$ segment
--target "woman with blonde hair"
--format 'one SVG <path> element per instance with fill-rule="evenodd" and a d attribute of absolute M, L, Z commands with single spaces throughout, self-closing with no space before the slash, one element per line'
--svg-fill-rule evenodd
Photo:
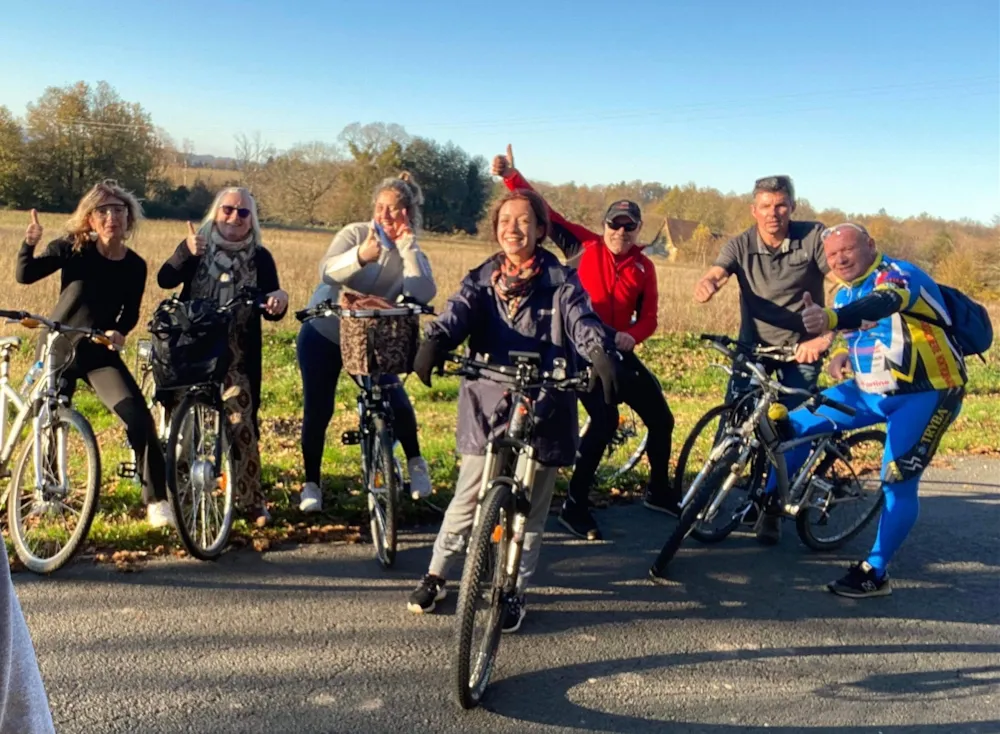
<path fill-rule="evenodd" d="M 395 301 L 400 295 L 427 305 L 435 297 L 436 289 L 429 261 L 418 245 L 423 197 L 419 185 L 408 172 L 402 172 L 399 177 L 386 178 L 376 186 L 373 196 L 373 216 L 371 220 L 348 225 L 338 232 L 319 264 L 320 281 L 309 303 L 310 308 L 327 299 L 336 302 L 343 289 Z M 303 512 L 319 512 L 322 508 L 320 477 L 326 429 L 333 416 L 337 383 L 342 367 L 339 320 L 336 316 L 309 320 L 300 330 L 297 342 L 297 355 L 303 382 L 304 414 L 301 439 L 306 481 L 301 491 L 300 508 Z M 432 490 L 427 464 L 421 455 L 415 413 L 397 375 L 384 375 L 381 383 L 386 386 L 393 412 L 394 430 L 406 455 L 411 490 L 415 496 L 426 497 Z"/>
<path fill-rule="evenodd" d="M 252 288 L 264 294 L 263 313 L 246 307 L 238 308 L 231 323 L 229 345 L 231 359 L 229 371 L 224 379 L 224 401 L 230 427 L 231 444 L 235 450 L 235 490 L 237 502 L 258 526 L 271 522 L 261 484 L 258 413 L 260 401 L 262 372 L 262 337 L 260 316 L 271 321 L 281 320 L 287 311 L 288 295 L 280 287 L 276 265 L 270 252 L 263 245 L 256 203 L 248 189 L 231 187 L 219 192 L 199 226 L 188 223 L 189 234 L 158 272 L 158 285 L 168 290 L 182 285 L 181 300 L 210 299 L 222 304 L 230 300 L 243 288 Z"/>
<path fill-rule="evenodd" d="M 137 324 L 147 273 L 146 262 L 125 243 L 133 238 L 142 219 L 142 211 L 137 199 L 112 181 L 107 180 L 95 185 L 85 194 L 67 223 L 65 235 L 51 242 L 42 254 L 36 256 L 35 249 L 42 237 L 43 231 L 34 209 L 17 259 L 16 280 L 24 285 L 33 283 L 61 270 L 61 295 L 49 318 L 74 326 L 102 329 L 117 349 L 124 345 L 125 337 Z M 77 379 L 83 379 L 92 386 L 100 400 L 124 422 L 128 438 L 142 464 L 143 499 L 147 506 L 148 520 L 156 528 L 173 522 L 166 496 L 164 459 L 151 416 L 137 384 L 116 351 L 80 338 L 69 337 L 56 341 L 56 365 L 71 359 L 62 376 L 64 395 L 72 397 Z"/>

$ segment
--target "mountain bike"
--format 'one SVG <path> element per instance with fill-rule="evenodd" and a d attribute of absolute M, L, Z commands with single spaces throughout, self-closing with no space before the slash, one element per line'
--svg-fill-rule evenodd
<path fill-rule="evenodd" d="M 39 574 L 53 573 L 69 561 L 87 536 L 97 509 L 101 475 L 99 448 L 92 427 L 84 416 L 70 406 L 70 400 L 59 392 L 61 375 L 75 358 L 75 346 L 60 365 L 52 350 L 58 339 L 74 334 L 108 347 L 112 344 L 102 331 L 90 328 L 74 327 L 23 311 L 0 310 L 0 317 L 28 328 L 46 327 L 41 370 L 34 382 L 27 384 L 23 392 L 13 389 L 9 381 L 11 353 L 22 343 L 19 337 L 3 337 L 0 341 L 0 473 L 12 479 L 0 505 L 7 504 L 9 531 L 17 555 L 28 569 Z M 10 461 L 25 429 L 29 424 L 31 438 L 24 446 L 12 475 L 9 469 Z M 8 409 L 14 413 L 12 423 L 8 421 Z"/>
<path fill-rule="evenodd" d="M 393 414 L 386 385 L 381 382 L 381 375 L 377 368 L 378 360 L 373 358 L 368 361 L 375 368 L 368 374 L 349 374 L 360 390 L 357 397 L 358 429 L 344 432 L 341 438 L 342 445 L 359 445 L 362 453 L 361 477 L 367 496 L 370 532 L 376 558 L 382 567 L 388 569 L 395 564 L 401 493 L 409 491 L 399 463 L 394 456 L 395 438 L 393 427 Z M 316 318 L 335 316 L 368 320 L 374 327 L 368 330 L 369 339 L 368 347 L 373 353 L 376 348 L 374 323 L 379 319 L 416 315 L 433 315 L 434 309 L 419 303 L 402 302 L 391 308 L 347 308 L 327 300 L 313 307 L 296 312 L 296 317 L 301 323 Z"/>
<path fill-rule="evenodd" d="M 648 572 L 653 582 L 663 581 L 667 566 L 695 525 L 705 527 L 720 517 L 725 527 L 733 521 L 719 512 L 728 496 L 761 451 L 767 471 L 776 473 L 777 493 L 770 499 L 756 493 L 762 517 L 765 512 L 795 519 L 797 532 L 806 545 L 819 552 L 839 548 L 868 524 L 879 512 L 884 498 L 881 489 L 881 464 L 886 438 L 884 430 L 870 429 L 850 433 L 837 430 L 831 420 L 831 432 L 803 438 L 789 437 L 789 427 L 781 411 L 771 411 L 783 394 L 807 398 L 802 406 L 813 412 L 824 406 L 853 417 L 855 409 L 831 399 L 818 392 L 789 388 L 770 378 L 762 365 L 751 359 L 746 347 L 726 337 L 706 336 L 711 346 L 724 355 L 731 364 L 723 369 L 751 377 L 751 389 L 734 408 L 733 418 L 724 424 L 717 441 L 681 501 L 682 510 L 679 522 Z M 784 453 L 805 443 L 812 447 L 808 458 L 794 476 L 789 475 Z"/>
<path fill-rule="evenodd" d="M 511 408 L 505 424 L 497 427 L 487 449 L 485 465 L 457 602 L 457 628 L 455 644 L 454 683 L 460 705 L 467 709 L 477 706 L 489 683 L 498 651 L 507 596 L 516 593 L 526 524 L 531 510 L 531 490 L 539 463 L 531 442 L 535 424 L 534 409 L 538 393 L 548 390 L 580 390 L 588 387 L 589 370 L 573 377 L 567 374 L 565 360 L 556 360 L 552 372 L 540 370 L 540 354 L 511 351 L 508 356 L 513 364 L 503 365 L 452 355 L 448 360 L 460 366 L 453 374 L 472 379 L 488 379 L 508 385 Z"/>
<path fill-rule="evenodd" d="M 244 288 L 223 305 L 202 301 L 203 306 L 195 316 L 182 324 L 171 323 L 170 314 L 188 309 L 187 304 L 175 296 L 161 303 L 149 327 L 155 346 L 149 357 L 157 384 L 156 399 L 163 406 L 170 405 L 169 418 L 164 427 L 167 491 L 174 515 L 177 532 L 187 552 L 201 560 L 215 560 L 226 550 L 234 519 L 235 509 L 232 447 L 224 401 L 224 379 L 229 367 L 228 329 L 235 310 L 241 307 L 261 309 L 267 298 L 256 289 Z M 167 344 L 181 336 L 198 350 L 204 342 L 210 349 L 204 362 L 173 365 Z M 164 377 L 170 370 L 178 370 L 181 374 Z"/>

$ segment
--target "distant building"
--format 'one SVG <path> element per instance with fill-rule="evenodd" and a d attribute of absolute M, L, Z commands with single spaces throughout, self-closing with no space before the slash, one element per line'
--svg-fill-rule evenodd
<path fill-rule="evenodd" d="M 696 221 L 671 218 L 666 218 L 663 222 L 653 240 L 645 249 L 646 254 L 664 256 L 671 260 L 675 259 L 678 251 L 684 244 L 690 240 L 700 223 Z M 713 231 L 712 235 L 716 240 L 725 237 L 723 233 Z"/>

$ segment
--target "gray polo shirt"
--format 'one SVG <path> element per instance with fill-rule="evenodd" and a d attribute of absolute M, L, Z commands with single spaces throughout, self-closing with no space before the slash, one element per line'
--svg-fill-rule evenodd
<path fill-rule="evenodd" d="M 803 294 L 809 291 L 815 304 L 825 305 L 824 277 L 829 270 L 819 236 L 824 228 L 822 223 L 794 221 L 790 223 L 788 236 L 781 246 L 772 249 L 761 241 L 756 226 L 726 242 L 714 264 L 737 277 L 741 292 L 740 302 L 741 316 L 740 340 L 774 346 L 795 344 L 807 338 L 799 314 L 802 309 Z"/>

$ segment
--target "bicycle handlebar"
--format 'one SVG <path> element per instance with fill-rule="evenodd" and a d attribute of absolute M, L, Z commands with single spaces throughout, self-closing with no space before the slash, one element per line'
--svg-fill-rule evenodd
<path fill-rule="evenodd" d="M 344 307 L 328 299 L 314 306 L 297 311 L 294 316 L 302 323 L 312 319 L 334 316 L 344 316 L 362 318 L 381 318 L 414 314 L 419 315 L 435 315 L 435 310 L 429 305 L 411 302 L 404 302 L 389 308 L 377 309 L 368 308 L 364 309 L 359 309 Z"/>
<path fill-rule="evenodd" d="M 740 353 L 750 356 L 769 359 L 775 361 L 790 361 L 794 359 L 796 352 L 796 346 L 766 346 L 738 341 L 724 335 L 701 334 L 699 338 L 704 341 L 709 341 L 711 346 L 724 354 L 731 359 L 735 359 L 735 354 Z M 727 347 L 735 347 L 735 352 L 729 348 Z"/>
<path fill-rule="evenodd" d="M 812 410 L 824 405 L 852 417 L 856 415 L 857 409 L 826 397 L 822 393 L 804 389 L 788 387 L 777 381 L 771 379 L 761 367 L 753 361 L 748 359 L 744 350 L 756 353 L 759 348 L 750 348 L 746 345 L 724 336 L 702 335 L 702 338 L 709 341 L 711 346 L 732 360 L 734 365 L 729 371 L 741 370 L 752 373 L 762 385 L 775 392 L 787 395 L 795 395 L 807 398 L 806 407 Z M 790 350 L 794 355 L 794 347 L 765 347 L 760 349 Z M 736 345 L 741 351 L 737 352 L 728 348 L 727 344 Z"/>
<path fill-rule="evenodd" d="M 26 328 L 33 329 L 43 326 L 56 333 L 76 333 L 85 335 L 89 340 L 107 347 L 118 348 L 101 330 L 91 327 L 78 327 L 51 320 L 43 316 L 25 311 L 0 310 L 0 318 L 5 318 L 12 322 L 17 322 Z"/>
<path fill-rule="evenodd" d="M 591 374 L 590 367 L 573 376 L 566 376 L 564 370 L 540 371 L 537 366 L 528 362 L 512 365 L 497 364 L 451 353 L 446 357 L 447 361 L 459 365 L 459 369 L 449 374 L 475 379 L 481 377 L 502 383 L 514 385 L 524 389 L 544 389 L 575 390 L 586 389 L 589 385 Z"/>

